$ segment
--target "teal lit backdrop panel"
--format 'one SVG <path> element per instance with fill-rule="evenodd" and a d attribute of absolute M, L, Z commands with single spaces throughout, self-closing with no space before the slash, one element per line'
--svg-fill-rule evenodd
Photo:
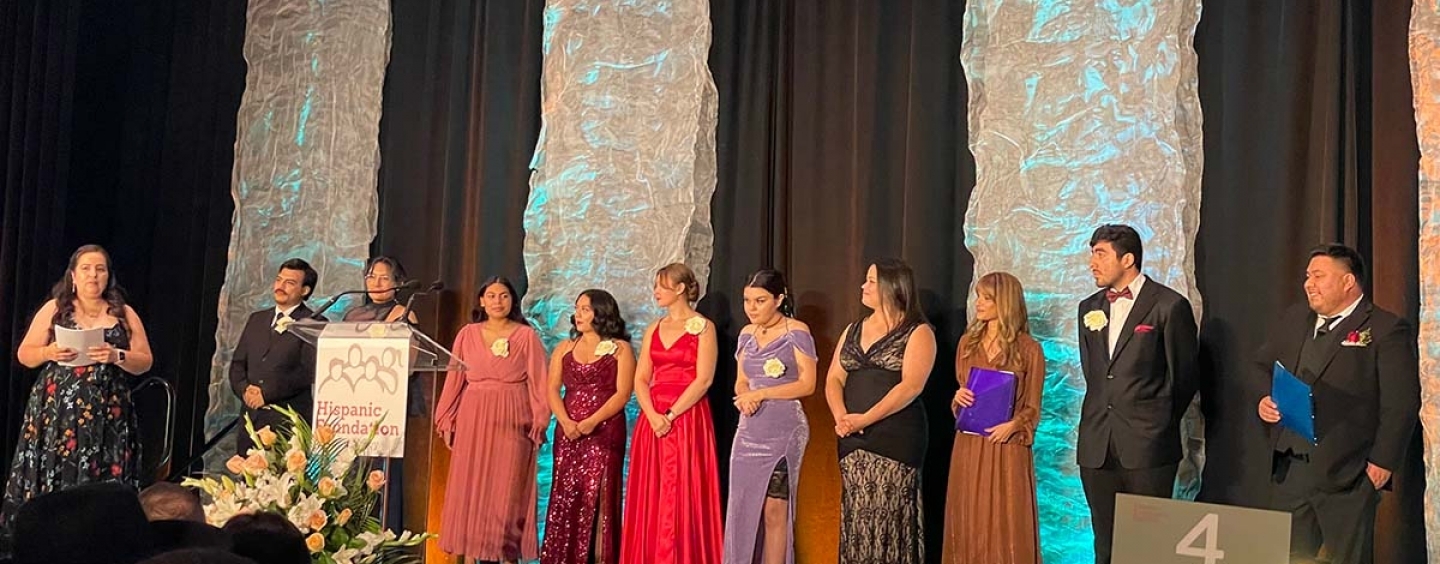
<path fill-rule="evenodd" d="M 1074 445 L 1085 384 L 1078 363 L 1078 301 L 1096 290 L 1088 269 L 1088 236 L 1102 223 L 1127 223 L 1137 228 L 1145 242 L 1144 273 L 1189 296 L 1199 319 L 1200 297 L 1194 285 L 1194 241 L 1198 226 L 1202 139 L 1193 36 L 1201 11 L 1200 0 L 1100 0 L 1092 3 L 1051 0 L 973 0 L 967 3 L 961 61 L 970 86 L 969 115 L 970 147 L 975 156 L 977 179 L 965 220 L 966 244 L 975 257 L 976 276 L 999 269 L 1015 274 L 1025 286 L 1032 331 L 1044 348 L 1048 371 L 1035 449 L 1042 549 L 1047 564 L 1093 563 L 1093 544 L 1088 507 L 1078 477 Z M 1177 487 L 1179 495 L 1194 497 L 1204 453 L 1193 407 L 1187 422 L 1187 453 Z"/>
<path fill-rule="evenodd" d="M 715 139 L 717 92 L 707 64 L 711 35 L 709 3 L 660 0 L 550 0 L 545 8 L 542 89 L 542 129 L 533 159 L 530 197 L 524 218 L 524 254 L 529 286 L 522 305 L 551 350 L 569 331 L 574 298 L 586 288 L 603 288 L 615 296 L 631 328 L 634 348 L 639 352 L 642 329 L 661 314 L 652 301 L 653 272 L 672 262 L 686 262 L 702 281 L 707 277 L 713 240 L 709 210 L 716 179 Z M 552 455 L 548 441 L 540 454 L 542 534 L 551 481 Z M 632 431 L 638 410 L 632 398 L 626 412 Z"/>
<path fill-rule="evenodd" d="M 380 98 L 390 51 L 390 3 L 383 0 L 362 0 L 337 3 L 252 0 L 248 4 L 243 53 L 247 62 L 246 86 L 237 115 L 232 194 L 235 204 L 225 280 L 219 299 L 218 323 L 205 424 L 206 436 L 213 436 L 237 415 L 240 405 L 227 380 L 232 351 L 250 312 L 273 305 L 272 282 L 280 264 L 292 256 L 308 260 L 321 276 L 310 305 L 315 306 L 335 292 L 356 287 L 377 228 Z M 235 449 L 221 445 L 206 455 L 207 468 L 218 472 Z"/>

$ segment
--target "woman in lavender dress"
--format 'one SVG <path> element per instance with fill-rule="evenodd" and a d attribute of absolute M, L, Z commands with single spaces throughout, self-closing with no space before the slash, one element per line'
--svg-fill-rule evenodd
<path fill-rule="evenodd" d="M 730 485 L 724 544 L 724 562 L 728 564 L 793 564 L 795 560 L 792 536 L 794 517 L 793 495 L 797 491 L 801 460 L 810 433 L 800 399 L 813 393 L 816 375 L 816 351 L 808 326 L 793 318 L 794 310 L 781 272 L 763 269 L 752 275 L 744 290 L 744 309 L 751 323 L 740 333 L 736 354 L 738 363 L 735 405 L 742 414 L 731 455 Z"/>

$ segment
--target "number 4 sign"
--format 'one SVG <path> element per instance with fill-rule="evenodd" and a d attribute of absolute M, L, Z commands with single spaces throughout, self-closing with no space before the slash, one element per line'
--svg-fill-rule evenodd
<path fill-rule="evenodd" d="M 1291 517 L 1287 513 L 1125 494 L 1118 494 L 1116 502 L 1115 533 L 1112 548 L 1113 564 L 1283 564 L 1288 562 Z"/>

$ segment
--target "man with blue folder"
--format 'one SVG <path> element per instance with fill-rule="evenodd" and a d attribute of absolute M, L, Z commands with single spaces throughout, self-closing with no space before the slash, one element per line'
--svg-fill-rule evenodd
<path fill-rule="evenodd" d="M 1258 415 L 1268 426 L 1273 451 L 1271 508 L 1292 513 L 1291 553 L 1293 558 L 1315 558 L 1324 545 L 1332 563 L 1367 563 L 1372 560 L 1375 516 L 1381 490 L 1388 488 L 1392 471 L 1402 463 L 1417 420 L 1420 401 L 1415 342 L 1409 322 L 1374 305 L 1363 293 L 1365 265 L 1358 253 L 1349 247 L 1331 243 L 1312 250 L 1304 284 L 1308 304 L 1293 306 L 1273 329 L 1259 360 L 1276 381 L 1276 390 L 1292 389 L 1263 397 L 1257 407 Z M 1299 416 L 1307 406 L 1313 410 L 1313 441 L 1293 429 L 1307 430 L 1305 425 L 1282 425 L 1284 418 Z M 1281 381 L 1291 377 L 1309 387 L 1309 406 L 1293 390 L 1301 384 Z"/>

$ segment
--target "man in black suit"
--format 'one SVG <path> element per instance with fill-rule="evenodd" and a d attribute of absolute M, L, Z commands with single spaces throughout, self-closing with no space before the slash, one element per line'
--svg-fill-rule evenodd
<path fill-rule="evenodd" d="M 229 375 L 233 390 L 242 401 L 256 431 L 269 425 L 274 431 L 289 420 L 266 406 L 282 406 L 296 409 L 308 422 L 312 408 L 312 389 L 315 373 L 316 349 L 288 331 L 290 325 L 311 315 L 311 311 L 304 303 L 318 283 L 318 274 L 305 260 L 291 259 L 281 265 L 274 281 L 273 290 L 276 306 L 253 313 L 245 325 L 233 355 Z M 243 427 L 239 431 L 237 446 L 242 457 L 254 445 Z"/>
<path fill-rule="evenodd" d="M 1356 251 L 1342 245 L 1329 244 L 1312 249 L 1304 286 L 1308 304 L 1294 306 L 1284 314 L 1262 350 L 1260 361 L 1268 377 L 1276 361 L 1311 386 L 1316 444 L 1277 423 L 1285 416 L 1268 394 L 1260 400 L 1257 412 L 1269 429 L 1272 448 L 1272 508 L 1292 513 L 1291 549 L 1294 559 L 1314 558 L 1324 544 L 1333 563 L 1359 563 L 1372 561 L 1375 517 L 1381 489 L 1388 488 L 1392 471 L 1402 463 L 1417 420 L 1420 402 L 1415 340 L 1409 322 L 1376 306 L 1362 293 L 1366 266 Z"/>
<path fill-rule="evenodd" d="M 1097 287 L 1104 289 L 1079 302 L 1079 345 L 1082 368 L 1087 384 L 1078 433 L 1077 454 L 1081 480 L 1091 512 L 1097 564 L 1110 563 L 1116 493 L 1125 493 L 1170 498 L 1182 451 L 1179 423 L 1196 390 L 1197 325 L 1188 298 L 1140 273 L 1144 250 L 1136 230 L 1126 225 L 1102 225 L 1092 234 L 1090 268 Z"/>

